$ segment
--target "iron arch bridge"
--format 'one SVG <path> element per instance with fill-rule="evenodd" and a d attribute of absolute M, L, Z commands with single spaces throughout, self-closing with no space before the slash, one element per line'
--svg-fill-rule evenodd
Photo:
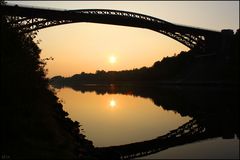
<path fill-rule="evenodd" d="M 108 24 L 144 28 L 152 30 L 165 35 L 175 40 L 192 49 L 197 47 L 198 48 L 205 49 L 209 46 L 219 40 L 220 32 L 197 28 L 179 25 L 175 24 L 153 17 L 137 13 L 124 11 L 103 9 L 93 9 L 71 10 L 58 10 L 38 8 L 25 7 L 5 5 L 1 5 L 1 15 L 7 16 L 7 22 L 11 24 L 13 28 L 18 30 L 21 33 L 27 33 L 41 29 L 53 26 L 71 23 L 84 22 L 88 22 Z"/>

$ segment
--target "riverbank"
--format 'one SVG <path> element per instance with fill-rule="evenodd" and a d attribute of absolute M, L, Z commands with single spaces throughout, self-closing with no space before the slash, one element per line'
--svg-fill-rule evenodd
<path fill-rule="evenodd" d="M 197 82 L 198 81 L 193 82 L 189 82 L 173 81 L 148 81 L 144 82 L 138 81 L 120 82 L 108 83 L 68 83 L 62 83 L 57 81 L 51 80 L 50 83 L 52 85 L 56 88 L 70 87 L 74 88 L 75 87 L 87 87 L 89 88 L 94 87 L 92 88 L 105 87 L 117 86 L 120 87 L 152 87 L 179 87 L 177 86 L 186 87 L 229 87 L 238 87 L 240 83 L 236 82 L 216 81 L 212 81 L 202 82 L 201 81 Z"/>
<path fill-rule="evenodd" d="M 32 33 L 27 36 L 18 34 L 17 32 L 12 30 L 10 26 L 6 22 L 5 18 L 1 17 L 1 93 L 2 97 L 1 102 L 1 157 L 7 159 L 93 159 L 98 159 L 93 156 L 94 147 L 91 141 L 87 140 L 81 132 L 79 122 L 73 121 L 68 117 L 68 113 L 63 110 L 61 102 L 55 95 L 54 90 L 49 87 L 49 83 L 46 77 L 46 70 L 44 69 L 45 61 L 41 60 L 39 55 L 41 51 L 33 40 L 36 34 Z"/>

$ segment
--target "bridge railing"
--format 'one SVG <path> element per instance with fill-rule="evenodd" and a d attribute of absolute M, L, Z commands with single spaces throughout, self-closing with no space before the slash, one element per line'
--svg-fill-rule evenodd
<path fill-rule="evenodd" d="M 170 22 L 169 22 L 155 18 L 155 17 L 148 16 L 143 14 L 135 13 L 127 11 L 122 11 L 106 9 L 82 9 L 80 10 L 69 10 L 70 12 L 74 12 L 86 14 L 101 15 L 113 15 L 129 17 L 140 19 L 141 19 L 145 20 L 159 23 L 164 24 L 162 23 L 166 24 L 166 23 L 170 24 Z"/>

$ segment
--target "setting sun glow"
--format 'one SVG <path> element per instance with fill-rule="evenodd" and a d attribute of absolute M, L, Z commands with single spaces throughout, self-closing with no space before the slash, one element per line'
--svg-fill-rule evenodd
<path fill-rule="evenodd" d="M 112 64 L 116 63 L 116 57 L 114 56 L 110 56 L 109 58 L 109 62 Z"/>
<path fill-rule="evenodd" d="M 116 106 L 116 101 L 112 99 L 109 104 L 111 108 L 115 108 Z"/>

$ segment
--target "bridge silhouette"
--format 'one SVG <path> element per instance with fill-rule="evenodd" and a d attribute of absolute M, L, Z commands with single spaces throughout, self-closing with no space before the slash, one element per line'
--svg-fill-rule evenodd
<path fill-rule="evenodd" d="M 39 8 L 22 7 L 18 6 L 1 5 L 0 7 L 1 15 L 7 16 L 7 22 L 11 24 L 11 26 L 19 32 L 24 34 L 45 28 L 65 24 L 83 22 L 88 22 L 108 24 L 136 27 L 149 29 L 165 35 L 179 42 L 192 49 L 198 48 L 202 50 L 213 51 L 217 49 L 222 42 L 222 33 L 205 29 L 196 28 L 174 24 L 160 19 L 145 15 L 131 12 L 112 10 L 99 9 L 79 10 L 54 10 Z M 95 153 L 98 156 L 103 159 L 130 159 L 155 153 L 166 149 L 172 147 L 215 137 L 223 137 L 223 135 L 220 131 L 221 127 L 217 125 L 218 121 L 212 121 L 208 124 L 204 115 L 208 112 L 205 112 L 201 115 L 198 113 L 192 120 L 176 129 L 171 131 L 167 134 L 156 138 L 155 139 L 118 146 L 113 146 L 96 148 Z M 239 129 L 238 131 L 238 137 L 239 135 Z"/>
<path fill-rule="evenodd" d="M 85 22 L 101 23 L 106 24 L 118 25 L 134 27 L 143 28 L 149 29 L 165 35 L 183 44 L 191 49 L 196 48 L 201 49 L 201 51 L 212 51 L 216 50 L 221 42 L 221 32 L 204 29 L 197 28 L 175 24 L 154 17 L 132 12 L 115 10 L 101 9 L 93 9 L 71 10 L 58 10 L 30 7 L 25 7 L 6 5 L 1 5 L 1 14 L 8 16 L 8 21 L 12 26 L 13 28 L 17 30 L 21 33 L 27 33 L 41 29 L 53 26 L 72 23 Z"/>

